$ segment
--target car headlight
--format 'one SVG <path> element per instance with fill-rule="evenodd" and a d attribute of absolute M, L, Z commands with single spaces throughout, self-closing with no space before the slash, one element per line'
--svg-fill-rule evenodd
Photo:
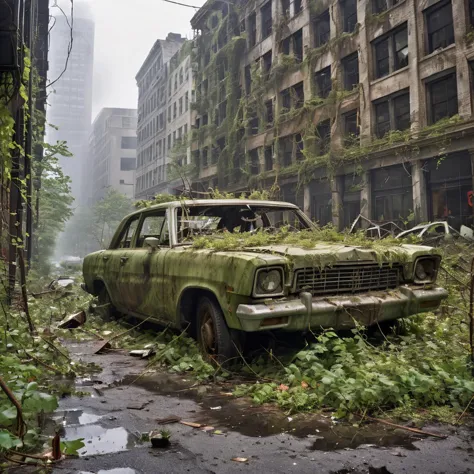
<path fill-rule="evenodd" d="M 279 295 L 283 293 L 283 272 L 281 268 L 271 268 L 269 269 L 262 269 L 258 270 L 256 277 L 254 291 L 254 296 L 258 297 L 265 296 L 272 296 Z"/>
<path fill-rule="evenodd" d="M 415 274 L 414 279 L 415 283 L 430 283 L 435 281 L 436 279 L 439 261 L 439 259 L 433 258 L 420 258 L 416 261 L 415 266 Z"/>

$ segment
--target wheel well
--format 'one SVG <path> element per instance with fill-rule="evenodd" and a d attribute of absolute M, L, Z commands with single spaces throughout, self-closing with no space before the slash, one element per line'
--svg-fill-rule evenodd
<path fill-rule="evenodd" d="M 211 291 L 199 288 L 189 288 L 184 290 L 181 296 L 179 304 L 179 311 L 182 328 L 186 328 L 189 324 L 189 332 L 191 336 L 196 337 L 196 315 L 199 299 L 204 296 L 208 297 L 219 304 L 215 294 Z"/>
<path fill-rule="evenodd" d="M 92 287 L 93 295 L 97 296 L 100 292 L 105 286 L 104 282 L 101 280 L 95 280 L 93 283 L 93 289 Z"/>

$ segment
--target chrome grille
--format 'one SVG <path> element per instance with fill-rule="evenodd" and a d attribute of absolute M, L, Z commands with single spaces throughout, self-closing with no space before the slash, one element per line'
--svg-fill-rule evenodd
<path fill-rule="evenodd" d="M 401 272 L 402 269 L 400 264 L 391 264 L 385 263 L 381 265 L 371 262 L 367 263 L 352 264 L 338 264 L 321 270 L 316 268 L 304 268 L 296 271 L 294 288 L 296 292 L 308 291 L 314 295 L 337 294 L 349 294 L 374 290 L 382 290 L 395 288 L 399 285 Z"/>

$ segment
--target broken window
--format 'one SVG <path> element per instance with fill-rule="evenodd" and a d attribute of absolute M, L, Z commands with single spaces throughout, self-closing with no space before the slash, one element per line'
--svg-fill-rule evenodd
<path fill-rule="evenodd" d="M 372 171 L 372 197 L 374 205 L 372 212 L 374 219 L 379 222 L 388 221 L 393 221 L 400 225 L 406 219 L 413 209 L 413 202 L 412 179 L 409 164 L 403 164 L 377 169 Z"/>
<path fill-rule="evenodd" d="M 291 97 L 290 88 L 286 89 L 281 92 L 281 96 L 282 108 L 288 110 L 292 109 L 291 108 Z"/>
<path fill-rule="evenodd" d="M 346 146 L 350 146 L 358 139 L 360 131 L 359 132 L 358 115 L 358 110 L 354 110 L 343 115 L 344 125 L 344 133 L 346 138 L 345 141 Z"/>
<path fill-rule="evenodd" d="M 315 73 L 315 80 L 317 88 L 318 96 L 321 98 L 327 98 L 332 89 L 331 74 L 331 66 L 329 66 L 324 69 Z"/>
<path fill-rule="evenodd" d="M 282 155 L 282 163 L 284 167 L 288 167 L 292 164 L 293 158 L 293 138 L 292 136 L 288 136 L 281 139 L 280 147 Z"/>
<path fill-rule="evenodd" d="M 406 130 L 410 128 L 410 98 L 408 90 L 379 100 L 374 103 L 375 113 L 375 133 L 378 138 L 382 138 L 385 134 L 391 130 Z"/>
<path fill-rule="evenodd" d="M 330 14 L 328 9 L 315 19 L 314 24 L 315 47 L 319 47 L 325 44 L 329 41 L 330 37 Z"/>
<path fill-rule="evenodd" d="M 388 9 L 396 5 L 401 1 L 399 0 L 373 0 L 373 13 L 377 14 L 387 10 Z"/>
<path fill-rule="evenodd" d="M 441 119 L 447 117 L 455 116 L 458 112 L 457 86 L 456 73 L 454 72 L 439 79 L 429 82 L 427 86 L 429 98 L 431 123 L 435 123 Z"/>
<path fill-rule="evenodd" d="M 257 116 L 256 116 L 249 120 L 249 133 L 250 135 L 254 135 L 258 134 L 259 130 L 259 120 Z"/>
<path fill-rule="evenodd" d="M 444 48 L 455 42 L 454 33 L 452 5 L 451 0 L 438 2 L 425 12 L 428 37 L 428 53 L 431 53 L 439 48 Z"/>
<path fill-rule="evenodd" d="M 330 120 L 328 119 L 321 122 L 317 125 L 316 130 L 316 134 L 318 141 L 318 147 L 319 155 L 324 155 L 329 152 L 331 136 L 331 127 Z"/>
<path fill-rule="evenodd" d="M 273 103 L 273 99 L 271 99 L 265 102 L 265 106 L 266 120 L 267 128 L 269 128 L 273 126 L 274 116 Z"/>
<path fill-rule="evenodd" d="M 270 73 L 272 65 L 272 52 L 270 49 L 270 51 L 263 55 L 262 58 L 263 71 L 266 76 Z"/>
<path fill-rule="evenodd" d="M 249 152 L 250 162 L 250 174 L 253 175 L 258 175 L 260 171 L 260 167 L 258 149 L 254 149 Z"/>
<path fill-rule="evenodd" d="M 340 0 L 341 10 L 342 8 L 343 26 L 343 31 L 346 32 L 351 33 L 355 30 L 357 23 L 357 0 Z"/>
<path fill-rule="evenodd" d="M 405 23 L 402 27 L 392 31 L 382 37 L 374 41 L 375 63 L 375 74 L 376 78 L 381 78 L 391 73 L 408 65 L 408 35 L 407 24 Z"/>
<path fill-rule="evenodd" d="M 273 146 L 267 146 L 264 151 L 265 165 L 265 171 L 271 171 L 273 168 Z"/>
<path fill-rule="evenodd" d="M 270 0 L 266 4 L 262 6 L 260 11 L 261 13 L 262 40 L 266 38 L 271 35 L 272 31 L 272 1 Z"/>
<path fill-rule="evenodd" d="M 293 54 L 297 63 L 301 62 L 303 58 L 303 36 L 302 29 L 300 29 L 292 35 L 293 45 Z"/>
<path fill-rule="evenodd" d="M 244 75 L 245 73 L 245 89 L 248 96 L 251 92 L 251 67 L 252 66 L 249 65 L 245 66 Z"/>
<path fill-rule="evenodd" d="M 303 82 L 301 82 L 293 86 L 293 107 L 295 108 L 299 108 L 303 106 L 304 104 L 304 91 Z"/>
<path fill-rule="evenodd" d="M 249 34 L 248 38 L 249 44 L 249 48 L 252 48 L 256 43 L 257 38 L 256 19 L 256 13 L 254 12 L 248 16 L 248 28 Z"/>
<path fill-rule="evenodd" d="M 295 153 L 296 161 L 300 161 L 304 160 L 304 151 L 303 153 L 304 147 L 304 142 L 301 134 L 296 134 L 294 137 L 296 149 Z"/>
<path fill-rule="evenodd" d="M 351 90 L 359 84 L 359 71 L 358 56 L 358 52 L 356 52 L 342 59 L 342 63 L 344 74 L 344 86 L 345 90 Z"/>

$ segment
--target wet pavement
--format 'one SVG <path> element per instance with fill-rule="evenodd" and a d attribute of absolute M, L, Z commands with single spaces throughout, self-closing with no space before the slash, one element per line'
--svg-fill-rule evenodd
<path fill-rule="evenodd" d="M 447 435 L 446 439 L 427 438 L 378 424 L 370 424 L 359 427 L 333 421 L 330 413 L 314 415 L 288 415 L 273 406 L 257 406 L 245 399 L 236 399 L 229 395 L 226 385 L 199 385 L 191 378 L 163 373 L 146 374 L 146 361 L 130 357 L 126 352 L 115 351 L 100 355 L 92 355 L 85 344 L 68 345 L 75 357 L 101 365 L 103 371 L 89 378 L 80 380 L 78 389 L 90 392 L 90 397 L 68 397 L 61 400 L 59 410 L 45 422 L 45 430 L 51 434 L 57 429 L 65 440 L 84 438 L 85 447 L 80 450 L 78 458 L 64 460 L 53 473 L 143 474 L 166 473 L 277 473 L 300 472 L 345 474 L 350 473 L 404 473 L 474 473 L 474 430 L 468 427 L 456 428 L 445 425 L 424 427 L 429 431 Z M 142 434 L 155 429 L 165 429 L 171 433 L 171 443 L 168 449 L 152 449 L 149 442 L 141 442 Z M 159 425 L 157 420 L 174 417 L 203 426 L 195 428 L 178 423 Z"/>

